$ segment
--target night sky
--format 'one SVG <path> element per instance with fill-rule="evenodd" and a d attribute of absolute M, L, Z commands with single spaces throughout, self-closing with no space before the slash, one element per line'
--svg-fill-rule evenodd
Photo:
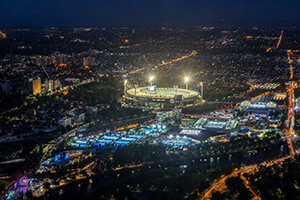
<path fill-rule="evenodd" d="M 300 0 L 194 0 L 150 0 L 146 1 L 142 0 L 0 0 L 0 27 L 36 27 L 59 26 L 128 26 L 160 25 L 164 26 L 185 25 L 189 26 L 191 25 L 210 26 L 208 25 L 226 26 L 230 25 L 237 26 L 300 26 Z"/>

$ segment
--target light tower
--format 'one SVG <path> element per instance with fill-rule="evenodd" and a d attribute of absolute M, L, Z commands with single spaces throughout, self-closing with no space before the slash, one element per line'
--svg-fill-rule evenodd
<path fill-rule="evenodd" d="M 150 76 L 149 78 L 149 82 L 152 87 L 153 83 L 154 76 Z"/>
<path fill-rule="evenodd" d="M 201 97 L 203 101 L 203 82 L 200 82 L 201 88 Z"/>
<path fill-rule="evenodd" d="M 188 89 L 188 85 L 189 77 L 185 77 L 185 81 L 184 82 L 186 85 L 186 89 Z"/>

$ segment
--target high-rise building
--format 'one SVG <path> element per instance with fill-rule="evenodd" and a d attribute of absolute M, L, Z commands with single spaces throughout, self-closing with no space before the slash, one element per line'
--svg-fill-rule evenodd
<path fill-rule="evenodd" d="M 49 79 L 51 80 L 46 80 L 44 86 L 45 86 L 44 90 L 46 91 L 44 92 L 53 91 L 59 89 L 63 88 L 62 87 L 61 81 L 58 79 Z"/>
<path fill-rule="evenodd" d="M 52 60 L 51 57 L 47 56 L 38 56 L 36 59 L 36 65 L 40 66 L 43 65 L 45 66 L 50 65 L 52 64 Z"/>
<path fill-rule="evenodd" d="M 59 119 L 58 123 L 61 127 L 62 126 L 66 128 L 67 126 L 71 126 L 72 124 L 72 118 L 70 117 L 64 117 L 61 119 Z"/>
<path fill-rule="evenodd" d="M 40 66 L 41 64 L 42 66 L 42 56 L 38 56 L 36 59 L 36 65 Z"/>
<path fill-rule="evenodd" d="M 56 90 L 63 88 L 62 87 L 61 81 L 59 79 L 55 79 L 53 82 L 53 89 Z"/>
<path fill-rule="evenodd" d="M 83 60 L 83 66 L 94 66 L 95 64 L 95 58 L 93 57 L 84 57 Z"/>
<path fill-rule="evenodd" d="M 41 65 L 47 66 L 48 65 L 62 66 L 66 66 L 67 60 L 67 55 L 65 54 L 61 54 L 57 52 L 54 53 L 49 56 L 37 56 L 36 59 L 36 65 L 40 66 Z"/>
<path fill-rule="evenodd" d="M 44 92 L 52 91 L 53 89 L 53 80 L 52 79 L 48 80 L 48 78 L 45 82 L 45 85 Z"/>
<path fill-rule="evenodd" d="M 29 83 L 28 87 L 29 85 L 28 90 L 29 94 L 36 95 L 41 93 L 41 80 L 39 76 L 37 79 L 29 79 Z"/>

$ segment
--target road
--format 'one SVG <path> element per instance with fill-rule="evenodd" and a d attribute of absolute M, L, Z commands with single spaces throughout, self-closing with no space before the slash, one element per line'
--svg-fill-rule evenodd
<path fill-rule="evenodd" d="M 237 176 L 239 174 L 247 173 L 252 170 L 256 169 L 260 166 L 256 164 L 254 165 L 252 165 L 244 167 L 243 168 L 233 172 L 230 174 L 224 177 L 210 188 L 201 199 L 204 200 L 207 198 L 211 197 L 213 191 L 217 191 L 221 188 L 225 186 L 222 185 L 226 183 L 224 182 L 229 178 Z M 282 162 L 287 159 L 292 158 L 292 155 L 286 157 L 277 159 L 272 161 L 266 162 L 261 163 L 261 165 L 268 166 L 278 163 Z M 259 197 L 255 198 L 258 199 Z M 254 195 L 256 194 L 254 193 L 253 193 Z"/>
<path fill-rule="evenodd" d="M 196 51 L 192 51 L 189 55 L 183 56 L 179 58 L 174 59 L 168 62 L 162 63 L 158 65 L 155 66 L 143 67 L 133 71 L 131 71 L 127 73 L 120 75 L 116 76 L 118 77 L 129 76 L 127 75 L 133 74 L 146 69 L 150 67 L 152 67 L 157 68 L 165 65 L 172 64 L 172 63 L 180 61 L 187 58 L 195 56 L 197 53 Z"/>
<path fill-rule="evenodd" d="M 224 183 L 225 185 L 225 182 L 228 178 L 236 176 L 240 173 L 244 173 L 254 169 L 258 166 L 254 165 L 251 165 L 239 170 L 232 173 L 231 174 L 224 177 L 210 188 L 205 194 L 202 199 L 204 200 L 209 197 L 210 197 L 213 191 L 216 191 L 221 188 Z"/>
<path fill-rule="evenodd" d="M 271 47 L 266 50 L 268 52 L 274 49 L 278 49 L 280 44 L 281 44 L 282 39 L 283 35 L 283 30 L 282 30 L 277 43 L 276 46 L 277 47 Z"/>

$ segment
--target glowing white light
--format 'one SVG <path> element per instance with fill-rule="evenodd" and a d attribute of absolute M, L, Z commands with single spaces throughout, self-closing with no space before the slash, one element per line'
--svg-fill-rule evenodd
<path fill-rule="evenodd" d="M 185 77 L 185 82 L 186 84 L 189 80 L 189 77 Z"/>

